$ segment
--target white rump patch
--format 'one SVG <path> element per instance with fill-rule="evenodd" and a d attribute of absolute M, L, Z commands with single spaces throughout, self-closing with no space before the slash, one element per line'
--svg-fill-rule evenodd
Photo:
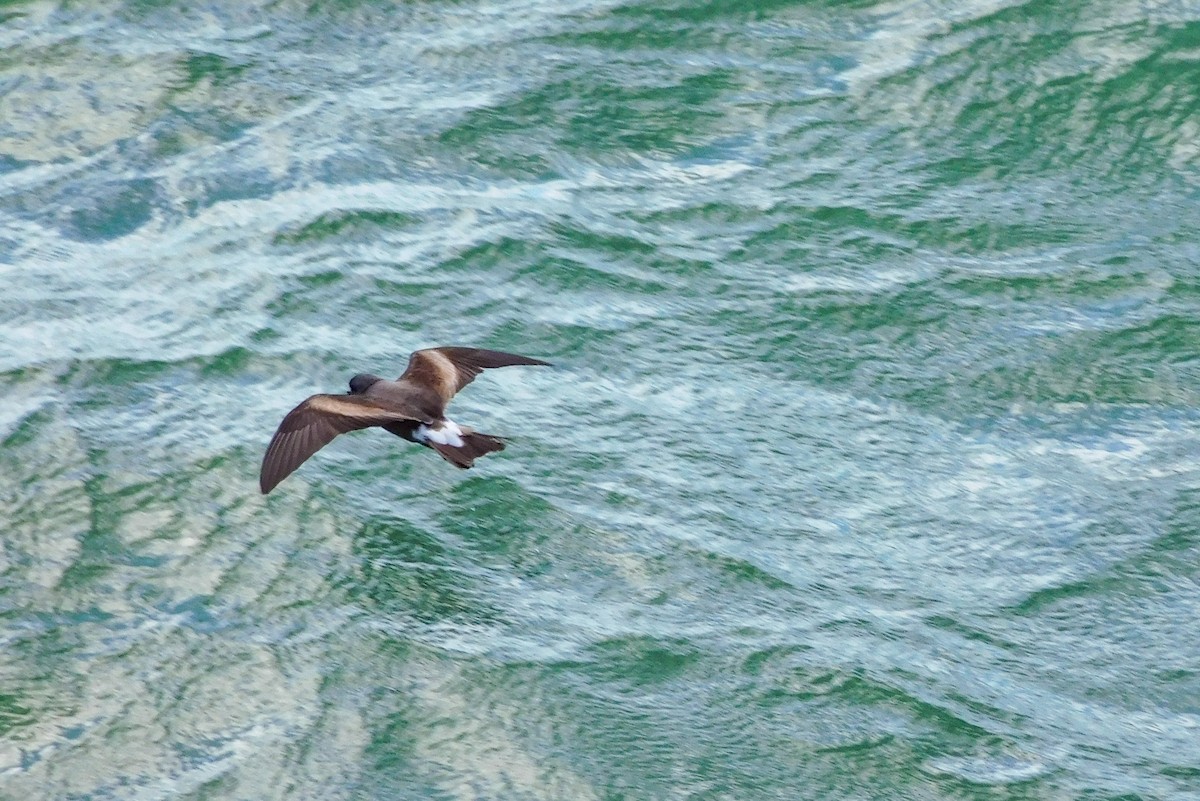
<path fill-rule="evenodd" d="M 429 441 L 443 445 L 449 445 L 453 447 L 462 447 L 464 443 L 463 438 L 463 432 L 457 424 L 447 419 L 430 426 L 423 424 L 419 425 L 414 433 L 414 437 L 421 442 Z"/>

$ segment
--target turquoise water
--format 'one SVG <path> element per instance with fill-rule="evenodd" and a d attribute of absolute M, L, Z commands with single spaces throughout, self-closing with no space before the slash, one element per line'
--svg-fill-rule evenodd
<path fill-rule="evenodd" d="M 18 799 L 971 799 L 1196 799 L 1200 793 L 1200 358 L 1200 5 L 1168 2 L 567 2 L 283 3 L 3 3 L 0 18 L 0 797 Z M 471 344 L 550 358 L 557 368 L 492 370 L 454 401 L 454 419 L 511 441 L 468 473 L 378 430 L 340 437 L 265 499 L 256 491 L 259 460 L 281 416 L 310 393 L 340 391 L 356 371 L 398 375 L 413 348 Z"/>

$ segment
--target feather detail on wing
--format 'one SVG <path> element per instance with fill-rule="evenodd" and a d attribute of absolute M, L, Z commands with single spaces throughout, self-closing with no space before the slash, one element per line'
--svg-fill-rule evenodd
<path fill-rule="evenodd" d="M 414 352 L 404 373 L 398 379 L 425 386 L 435 391 L 446 403 L 459 391 L 471 382 L 484 369 L 518 365 L 549 366 L 548 362 L 533 358 L 505 352 L 463 347 L 438 347 Z"/>
<path fill-rule="evenodd" d="M 305 461 L 339 434 L 367 427 L 417 419 L 406 413 L 382 407 L 372 400 L 361 396 L 329 395 L 314 395 L 303 402 L 286 415 L 269 444 L 263 460 L 260 475 L 260 490 L 266 495 Z"/>

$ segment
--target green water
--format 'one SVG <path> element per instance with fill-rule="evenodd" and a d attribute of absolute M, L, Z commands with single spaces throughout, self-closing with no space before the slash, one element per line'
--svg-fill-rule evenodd
<path fill-rule="evenodd" d="M 892 2 L 258 2 L 0 4 L 0 796 L 4 799 L 745 799 L 1150 801 L 1200 798 L 1200 357 L 1200 7 L 1193 3 Z M 413 348 L 472 344 L 552 359 L 557 368 L 489 371 L 453 403 L 454 419 L 510 441 L 467 473 L 378 430 L 340 437 L 265 499 L 256 491 L 259 460 L 281 416 L 310 393 L 341 391 L 353 373 L 399 374 Z"/>

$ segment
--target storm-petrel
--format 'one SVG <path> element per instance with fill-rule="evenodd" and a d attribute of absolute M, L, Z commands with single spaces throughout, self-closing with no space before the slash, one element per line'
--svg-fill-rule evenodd
<path fill-rule="evenodd" d="M 549 362 L 510 353 L 465 347 L 439 347 L 412 352 L 405 372 L 395 382 L 367 373 L 355 375 L 349 382 L 350 390 L 346 395 L 318 394 L 306 399 L 285 416 L 269 445 L 261 466 L 260 489 L 265 495 L 338 434 L 378 425 L 394 435 L 436 450 L 446 460 L 460 468 L 470 468 L 477 457 L 505 448 L 503 440 L 459 425 L 444 416 L 445 407 L 457 392 L 471 382 L 483 369 L 519 365 L 548 366 Z"/>

